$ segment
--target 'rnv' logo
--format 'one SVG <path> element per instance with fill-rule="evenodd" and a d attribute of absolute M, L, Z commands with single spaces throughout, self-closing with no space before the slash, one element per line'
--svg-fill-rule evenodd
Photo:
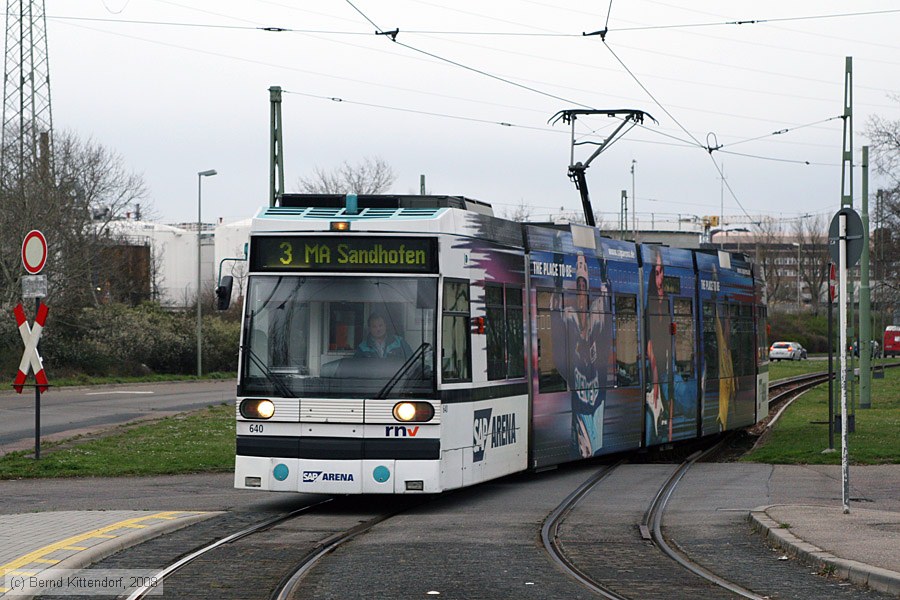
<path fill-rule="evenodd" d="M 419 431 L 420 427 L 419 426 L 411 427 L 404 426 L 385 426 L 385 436 L 390 437 L 390 436 L 399 437 L 415 437 Z"/>

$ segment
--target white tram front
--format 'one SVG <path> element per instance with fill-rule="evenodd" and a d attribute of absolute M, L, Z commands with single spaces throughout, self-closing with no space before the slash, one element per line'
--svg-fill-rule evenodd
<path fill-rule="evenodd" d="M 349 207 L 344 197 L 298 197 L 261 211 L 252 222 L 238 383 L 235 487 L 280 491 L 353 494 L 376 493 L 439 492 L 526 469 L 528 420 L 524 353 L 513 356 L 513 379 L 486 381 L 484 319 L 472 319 L 471 304 L 484 302 L 484 287 L 471 284 L 488 278 L 485 250 L 508 255 L 521 265 L 522 250 L 482 241 L 484 204 L 462 198 L 432 197 L 425 208 L 420 198 L 381 207 Z M 510 327 L 518 331 L 519 346 L 523 337 L 522 270 L 520 266 Z"/>

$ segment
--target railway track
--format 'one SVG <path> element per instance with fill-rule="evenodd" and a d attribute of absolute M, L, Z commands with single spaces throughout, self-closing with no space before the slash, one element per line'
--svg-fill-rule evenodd
<path fill-rule="evenodd" d="M 659 488 L 648 507 L 638 528 L 643 541 L 675 562 L 680 568 L 719 590 L 720 594 L 754 600 L 763 600 L 767 598 L 704 567 L 682 552 L 663 535 L 662 528 L 663 517 L 668 503 L 679 483 L 694 464 L 704 458 L 717 452 L 728 440 L 724 438 L 705 450 L 697 451 L 686 459 L 670 474 Z M 553 561 L 573 578 L 592 591 L 609 600 L 626 600 L 643 597 L 641 591 L 629 595 L 628 582 L 622 586 L 603 581 L 579 567 L 573 559 L 566 555 L 560 537 L 561 524 L 595 486 L 610 476 L 624 461 L 612 466 L 602 468 L 569 495 L 548 517 L 543 524 L 541 536 L 545 548 Z M 828 381 L 829 375 L 825 373 L 814 373 L 775 382 L 770 386 L 769 415 L 762 423 L 762 428 L 774 422 L 787 406 L 804 391 Z M 648 562 L 655 560 L 647 557 L 645 552 L 644 560 Z"/>
<path fill-rule="evenodd" d="M 212 593 L 215 598 L 268 597 L 274 599 L 290 599 L 301 579 L 322 558 L 343 544 L 368 531 L 376 525 L 421 504 L 423 498 L 410 498 L 400 502 L 381 503 L 368 515 L 360 515 L 358 498 L 334 498 L 328 497 L 262 521 L 224 536 L 191 551 L 157 571 L 148 579 L 155 584 L 135 589 L 125 600 L 152 599 L 161 583 L 167 597 L 197 598 Z M 267 589 L 256 587 L 229 590 L 227 585 L 215 591 L 221 573 L 239 573 L 250 565 L 254 571 L 266 571 L 262 578 Z M 294 547 L 296 553 L 277 552 L 274 542 Z M 310 522 L 305 526 L 302 517 L 312 520 L 320 517 L 324 522 Z M 251 556 L 265 557 L 265 563 L 251 560 Z M 212 564 L 216 567 L 213 573 L 207 568 Z"/>
<path fill-rule="evenodd" d="M 160 583 L 164 584 L 167 579 L 182 568 L 224 545 L 236 542 L 249 536 L 265 531 L 309 512 L 319 506 L 332 501 L 332 497 L 316 502 L 284 514 L 263 521 L 226 536 L 195 550 L 155 573 L 149 578 L 155 583 L 139 587 L 126 597 L 126 600 L 140 600 L 152 594 L 156 585 Z"/>
<path fill-rule="evenodd" d="M 376 516 L 351 528 L 323 540 L 311 551 L 305 556 L 301 562 L 293 567 L 292 571 L 282 579 L 274 593 L 270 596 L 271 600 L 288 600 L 295 597 L 295 593 L 303 578 L 309 570 L 315 567 L 320 560 L 342 545 L 367 532 L 377 525 L 407 511 L 410 507 L 421 505 L 423 501 L 419 500 L 392 512 Z"/>
<path fill-rule="evenodd" d="M 638 527 L 641 540 L 633 549 L 631 559 L 636 560 L 659 572 L 659 555 L 654 556 L 650 546 L 674 561 L 682 571 L 704 582 L 693 584 L 699 587 L 691 592 L 691 597 L 738 597 L 753 600 L 765 600 L 765 596 L 760 595 L 708 570 L 671 546 L 662 533 L 662 520 L 667 505 L 678 484 L 693 464 L 705 456 L 718 450 L 720 442 L 702 451 L 698 451 L 683 461 L 666 479 L 656 492 Z M 647 589 L 637 587 L 645 584 L 627 576 L 620 578 L 596 577 L 578 566 L 574 560 L 565 553 L 560 535 L 561 524 L 595 486 L 611 475 L 624 461 L 610 467 L 604 467 L 575 490 L 549 515 L 542 527 L 542 541 L 552 560 L 563 570 L 593 592 L 609 600 L 635 600 L 646 597 Z M 664 576 L 660 578 L 675 581 L 670 577 Z M 668 572 L 675 572 L 669 565 Z M 686 578 L 682 572 L 682 581 Z"/>

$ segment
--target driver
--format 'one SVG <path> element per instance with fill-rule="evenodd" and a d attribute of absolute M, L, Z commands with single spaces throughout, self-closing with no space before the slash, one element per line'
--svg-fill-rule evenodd
<path fill-rule="evenodd" d="M 380 313 L 374 312 L 369 315 L 368 323 L 369 332 L 365 339 L 358 345 L 354 356 L 365 358 L 392 358 L 407 359 L 412 353 L 410 346 L 401 336 L 388 334 L 385 317 Z"/>

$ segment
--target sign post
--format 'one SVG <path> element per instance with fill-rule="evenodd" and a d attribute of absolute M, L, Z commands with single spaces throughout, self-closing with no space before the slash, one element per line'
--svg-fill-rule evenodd
<path fill-rule="evenodd" d="M 833 342 L 834 338 L 833 333 L 833 306 L 836 295 L 837 278 L 835 264 L 834 262 L 828 262 L 829 276 L 829 297 L 827 313 L 828 325 L 827 335 L 828 345 L 828 371 L 829 375 L 828 384 L 828 447 L 824 452 L 826 453 L 834 451 L 834 387 Z"/>
<path fill-rule="evenodd" d="M 841 374 L 840 383 L 841 405 L 842 471 L 842 506 L 844 515 L 849 513 L 849 455 L 848 442 L 849 426 L 847 396 L 847 381 L 848 377 L 847 360 L 847 305 L 848 267 L 856 264 L 861 256 L 863 239 L 862 232 L 862 223 L 858 213 L 850 207 L 844 207 L 833 217 L 829 230 L 829 248 L 832 258 L 837 258 L 839 279 L 839 312 L 840 364 Z"/>
<path fill-rule="evenodd" d="M 23 298 L 34 298 L 36 312 L 33 327 L 29 326 L 23 305 L 18 303 L 14 311 L 19 331 L 25 348 L 13 386 L 21 394 L 29 372 L 33 369 L 35 376 L 35 459 L 40 460 L 40 409 L 41 393 L 48 389 L 49 384 L 38 349 L 38 343 L 50 309 L 40 301 L 47 293 L 46 277 L 39 274 L 46 264 L 48 252 L 46 238 L 39 230 L 32 230 L 24 237 L 21 253 L 24 268 L 31 275 L 22 277 Z"/>

